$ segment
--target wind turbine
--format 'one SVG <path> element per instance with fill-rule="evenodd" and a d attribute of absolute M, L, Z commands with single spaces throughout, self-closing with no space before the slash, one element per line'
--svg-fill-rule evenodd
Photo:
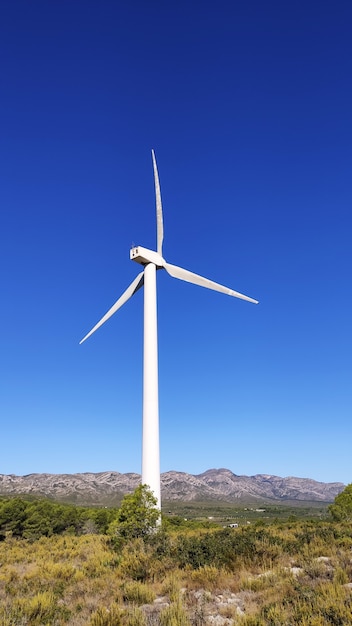
<path fill-rule="evenodd" d="M 188 282 L 257 304 L 258 301 L 240 293 L 180 267 L 167 263 L 162 254 L 162 247 L 164 234 L 163 223 L 162 205 L 158 172 L 154 151 L 152 151 L 156 201 L 157 243 L 157 251 L 150 250 L 140 246 L 134 247 L 130 250 L 130 259 L 142 265 L 143 269 L 116 302 L 101 319 L 80 342 L 80 345 L 101 326 L 120 308 L 144 285 L 144 339 L 143 362 L 143 424 L 142 447 L 142 484 L 146 484 L 150 488 L 157 500 L 157 508 L 161 511 L 160 484 L 159 420 L 158 393 L 158 363 L 157 328 L 156 270 L 165 269 L 170 276 Z"/>

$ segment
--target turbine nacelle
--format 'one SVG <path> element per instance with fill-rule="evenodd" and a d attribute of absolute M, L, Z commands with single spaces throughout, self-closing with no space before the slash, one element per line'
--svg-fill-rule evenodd
<path fill-rule="evenodd" d="M 148 249 L 141 246 L 137 246 L 130 250 L 130 259 L 145 266 L 151 262 L 159 268 L 163 268 L 165 263 L 165 262 L 161 255 L 157 252 Z"/>

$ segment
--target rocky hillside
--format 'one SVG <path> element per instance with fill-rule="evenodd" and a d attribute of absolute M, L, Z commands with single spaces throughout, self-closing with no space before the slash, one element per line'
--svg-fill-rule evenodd
<path fill-rule="evenodd" d="M 193 475 L 182 472 L 170 471 L 161 475 L 162 491 L 162 500 L 167 501 L 217 501 L 238 503 L 259 502 L 274 502 L 303 501 L 332 502 L 337 494 L 344 489 L 343 483 L 324 483 L 305 478 L 288 477 L 284 478 L 263 474 L 252 476 L 239 476 L 226 469 L 211 469 L 199 475 Z M 110 505 L 117 504 L 125 494 L 133 491 L 140 481 L 140 475 L 132 473 L 122 474 L 115 472 L 64 474 L 31 474 L 23 476 L 9 475 L 0 475 L 0 495 L 24 495 L 43 496 L 79 504 L 103 504 Z"/>
<path fill-rule="evenodd" d="M 305 478 L 288 477 L 284 478 L 276 476 L 261 474 L 253 476 L 239 476 L 226 469 L 210 469 L 203 473 L 195 476 L 179 472 L 171 471 L 162 475 L 162 489 L 165 499 L 170 500 L 182 499 L 187 501 L 192 500 L 219 500 L 228 502 L 247 501 L 314 501 L 331 502 L 344 487 L 343 483 L 324 483 Z"/>

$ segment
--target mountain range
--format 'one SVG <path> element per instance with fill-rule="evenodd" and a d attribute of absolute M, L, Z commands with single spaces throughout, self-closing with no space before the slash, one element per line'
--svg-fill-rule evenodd
<path fill-rule="evenodd" d="M 240 505 L 244 503 L 304 503 L 313 502 L 330 503 L 346 486 L 339 482 L 328 483 L 320 482 L 307 478 L 288 477 L 284 478 L 272 475 L 262 474 L 251 476 L 239 476 L 227 469 L 209 469 L 203 473 L 195 475 L 176 471 L 169 471 L 161 474 L 161 490 L 163 502 L 180 501 L 186 502 L 213 501 L 232 503 Z M 114 471 L 107 471 L 98 473 L 57 474 L 35 473 L 22 476 L 12 475 L 0 475 L 0 495 L 27 495 L 47 497 L 57 500 L 82 504 L 117 505 L 124 495 L 133 491 L 141 481 L 140 475 L 135 473 L 122 474 Z"/>

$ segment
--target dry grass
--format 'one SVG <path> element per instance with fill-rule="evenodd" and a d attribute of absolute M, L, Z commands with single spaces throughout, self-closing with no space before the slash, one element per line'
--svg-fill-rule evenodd
<path fill-rule="evenodd" d="M 0 543 L 0 626 L 207 626 L 210 616 L 219 616 L 228 624 L 243 626 L 283 625 L 312 626 L 352 624 L 352 592 L 348 584 L 352 582 L 351 528 L 341 526 L 298 524 L 287 527 L 274 525 L 263 530 L 239 534 L 238 553 L 229 543 L 228 565 L 211 564 L 179 566 L 176 546 L 177 536 L 173 534 L 167 554 L 160 554 L 155 546 L 136 539 L 116 553 L 106 536 L 91 535 L 42 538 L 34 542 L 9 538 Z M 216 537 L 211 530 L 211 540 Z"/>

